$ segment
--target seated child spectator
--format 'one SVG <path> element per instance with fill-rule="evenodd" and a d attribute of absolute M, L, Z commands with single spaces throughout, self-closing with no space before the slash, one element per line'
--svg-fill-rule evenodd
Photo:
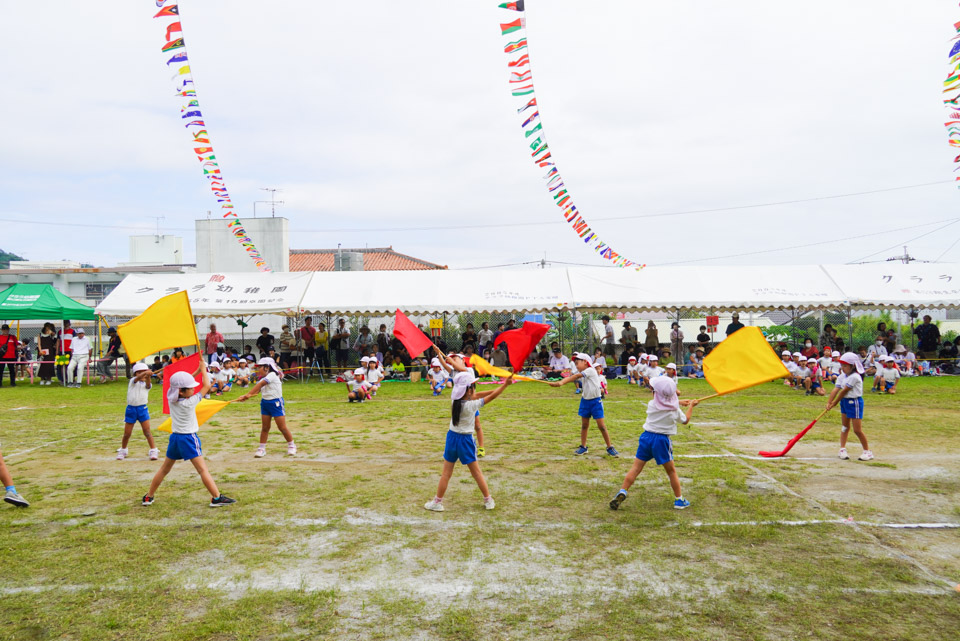
<path fill-rule="evenodd" d="M 781 353 L 781 360 L 784 366 L 791 375 L 784 379 L 784 386 L 794 387 L 796 374 L 798 368 L 792 357 L 790 350 L 783 350 Z"/>
<path fill-rule="evenodd" d="M 872 392 L 883 392 L 891 394 L 895 394 L 899 380 L 901 375 L 893 357 L 889 356 L 882 356 L 882 366 L 875 376 Z"/>
<path fill-rule="evenodd" d="M 568 358 L 562 354 L 561 350 L 559 346 L 554 348 L 552 357 L 550 357 L 548 366 L 543 368 L 544 378 L 563 378 L 571 375 L 572 366 Z"/>
<path fill-rule="evenodd" d="M 822 371 L 815 357 L 809 357 L 806 364 L 806 368 L 811 373 L 805 380 L 806 395 L 817 395 L 821 396 L 825 395 L 822 383 Z"/>
<path fill-rule="evenodd" d="M 628 384 L 633 384 L 642 385 L 643 379 L 643 375 L 636 356 L 631 355 L 628 359 L 628 362 L 626 370 L 627 374 L 627 380 Z"/>
<path fill-rule="evenodd" d="M 366 379 L 370 387 L 370 395 L 375 396 L 380 386 L 380 382 L 382 378 L 379 361 L 373 356 L 369 356 L 365 364 L 367 368 L 365 373 Z M 361 361 L 361 367 L 363 364 Z"/>
<path fill-rule="evenodd" d="M 704 353 L 704 348 L 699 345 L 690 345 L 686 363 L 683 368 L 682 373 L 689 378 L 703 378 L 702 364 Z"/>
<path fill-rule="evenodd" d="M 348 390 L 348 402 L 362 402 L 371 398 L 370 393 L 370 385 L 365 380 L 365 371 L 361 366 L 353 371 L 353 379 L 346 382 Z"/>
<path fill-rule="evenodd" d="M 865 371 L 864 374 L 867 376 L 873 376 L 876 374 L 879 364 L 875 358 L 875 352 L 870 352 L 865 345 L 858 348 L 858 353 L 863 367 Z"/>
<path fill-rule="evenodd" d="M 601 364 L 597 364 L 594 366 L 597 372 L 601 391 L 601 398 L 606 398 L 608 391 L 607 379 L 604 373 L 605 367 Z"/>
<path fill-rule="evenodd" d="M 444 388 L 452 387 L 452 381 L 447 371 L 442 365 L 439 358 L 434 357 L 431 362 L 431 368 L 428 374 L 433 392 L 433 396 L 439 396 L 442 392 Z"/>
<path fill-rule="evenodd" d="M 665 374 L 665 370 L 659 366 L 659 359 L 655 354 L 651 354 L 648 359 L 649 364 L 644 379 L 645 386 L 651 389 L 651 380 L 664 375 Z"/>
<path fill-rule="evenodd" d="M 208 367 L 210 374 L 210 391 L 218 395 L 222 394 L 220 375 L 222 368 L 219 362 L 213 361 Z"/>
<path fill-rule="evenodd" d="M 831 354 L 831 363 L 829 369 L 829 381 L 835 383 L 842 372 L 840 359 L 841 353 L 835 350 Z M 824 379 L 827 379 L 826 373 Z"/>
<path fill-rule="evenodd" d="M 235 371 L 235 383 L 244 388 L 246 388 L 250 384 L 253 373 L 249 365 L 249 361 L 245 358 L 241 358 L 236 362 Z"/>
<path fill-rule="evenodd" d="M 160 356 L 155 356 L 152 364 L 150 368 L 154 373 L 162 371 L 163 365 Z"/>
<path fill-rule="evenodd" d="M 394 355 L 392 363 L 389 368 L 393 378 L 396 379 L 406 379 L 407 375 L 406 372 L 406 368 L 400 356 L 401 355 Z"/>
<path fill-rule="evenodd" d="M 916 369 L 916 356 L 903 345 L 896 345 L 893 356 L 902 376 L 913 376 L 917 374 Z"/>

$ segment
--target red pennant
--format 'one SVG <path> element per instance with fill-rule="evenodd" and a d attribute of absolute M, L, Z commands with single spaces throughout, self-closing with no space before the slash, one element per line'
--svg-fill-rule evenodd
<path fill-rule="evenodd" d="M 549 325 L 527 321 L 519 328 L 504 332 L 500 334 L 494 344 L 495 346 L 503 343 L 507 345 L 510 362 L 514 372 L 520 372 L 527 358 L 536 347 L 539 342 L 546 334 L 549 329 Z"/>
<path fill-rule="evenodd" d="M 433 343 L 411 320 L 398 309 L 395 316 L 394 335 L 405 347 L 413 359 L 432 347 Z"/>
<path fill-rule="evenodd" d="M 164 368 L 162 388 L 163 396 L 163 414 L 169 414 L 169 402 L 167 396 L 170 378 L 175 372 L 184 371 L 193 374 L 198 368 L 200 364 L 201 354 L 197 353 L 186 357 L 175 363 L 171 363 Z M 202 375 L 198 374 L 195 378 L 198 383 L 202 383 Z"/>

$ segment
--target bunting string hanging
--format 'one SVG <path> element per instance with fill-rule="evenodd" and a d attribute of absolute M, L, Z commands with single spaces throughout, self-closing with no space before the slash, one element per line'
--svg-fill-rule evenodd
<path fill-rule="evenodd" d="M 639 270 L 646 265 L 628 259 L 602 240 L 578 211 L 552 156 L 541 121 L 527 46 L 526 22 L 524 0 L 499 4 L 500 8 L 514 12 L 520 16 L 512 21 L 500 24 L 502 34 L 507 42 L 503 50 L 509 57 L 508 67 L 510 71 L 509 85 L 513 96 L 519 99 L 517 112 L 522 119 L 521 127 L 530 150 L 533 161 L 538 167 L 548 169 L 544 177 L 547 190 L 566 221 L 581 240 L 603 258 L 612 262 L 614 266 Z"/>
<path fill-rule="evenodd" d="M 185 127 L 191 136 L 190 143 L 203 171 L 204 178 L 208 181 L 211 192 L 217 200 L 231 232 L 260 271 L 267 273 L 270 269 L 242 225 L 236 212 L 220 169 L 200 107 L 184 40 L 182 22 L 178 4 L 173 0 L 155 0 L 159 12 L 153 17 L 172 19 L 165 27 L 166 42 L 160 51 L 171 56 L 165 63 L 177 71 L 172 78 L 176 85 L 177 95 L 182 99 L 181 116 Z"/>
<path fill-rule="evenodd" d="M 955 30 L 958 34 L 953 39 L 953 44 L 948 55 L 949 69 L 944 85 L 943 95 L 945 94 L 944 104 L 948 112 L 947 120 L 945 126 L 948 132 L 949 144 L 956 149 L 960 149 L 960 98 L 960 21 L 954 24 Z M 960 170 L 960 154 L 954 159 L 955 167 L 954 172 Z M 959 175 L 954 181 L 960 181 Z"/>

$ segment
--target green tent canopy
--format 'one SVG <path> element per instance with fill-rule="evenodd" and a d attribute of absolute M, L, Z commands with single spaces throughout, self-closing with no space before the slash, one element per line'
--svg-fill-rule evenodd
<path fill-rule="evenodd" d="M 94 308 L 83 305 L 56 290 L 53 286 L 44 284 L 16 284 L 0 293 L 0 320 L 26 320 L 31 319 L 52 320 L 93 320 L 97 318 Z"/>

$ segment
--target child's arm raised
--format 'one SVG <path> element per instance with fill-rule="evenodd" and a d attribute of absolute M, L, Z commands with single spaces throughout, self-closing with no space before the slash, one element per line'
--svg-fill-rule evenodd
<path fill-rule="evenodd" d="M 152 388 L 152 381 L 151 379 L 154 373 L 148 370 L 147 371 L 141 372 L 137 375 L 140 380 L 145 383 L 145 388 L 149 390 Z"/>
<path fill-rule="evenodd" d="M 552 387 L 560 387 L 566 384 L 577 380 L 583 377 L 582 373 L 576 373 L 571 376 L 562 378 L 561 381 L 552 381 L 548 384 Z"/>
<path fill-rule="evenodd" d="M 505 382 L 499 385 L 494 391 L 485 393 L 481 397 L 485 405 L 492 403 L 497 397 L 505 391 L 506 387 L 514 383 L 513 376 L 512 374 Z"/>

